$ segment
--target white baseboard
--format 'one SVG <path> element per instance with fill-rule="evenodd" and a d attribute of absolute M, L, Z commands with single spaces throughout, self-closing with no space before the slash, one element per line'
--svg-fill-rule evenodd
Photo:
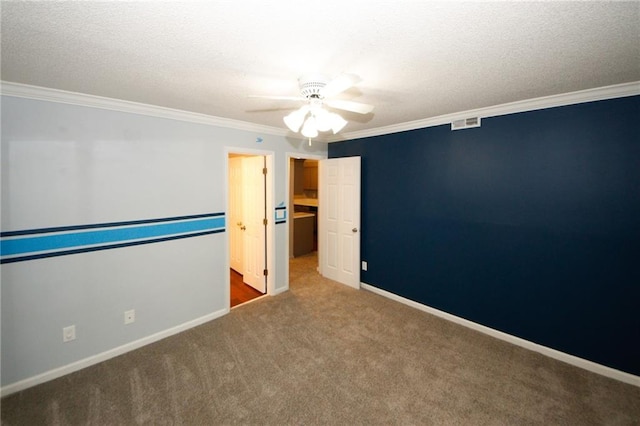
<path fill-rule="evenodd" d="M 271 295 L 274 296 L 278 295 L 285 292 L 289 290 L 289 286 L 287 285 L 279 288 L 276 288 Z"/>
<path fill-rule="evenodd" d="M 455 323 L 491 336 L 507 342 L 539 353 L 555 359 L 584 369 L 625 383 L 640 387 L 640 377 L 632 374 L 621 371 L 553 349 L 485 326 L 405 298 L 365 283 L 360 283 L 362 288 L 382 296 L 422 311 L 426 312 Z"/>
<path fill-rule="evenodd" d="M 66 375 L 134 350 L 197 326 L 220 317 L 228 313 L 230 309 L 223 309 L 176 326 L 123 345 L 89 357 L 54 369 L 20 381 L 4 386 L 0 390 L 0 396 L 4 397 L 8 395 Z"/>

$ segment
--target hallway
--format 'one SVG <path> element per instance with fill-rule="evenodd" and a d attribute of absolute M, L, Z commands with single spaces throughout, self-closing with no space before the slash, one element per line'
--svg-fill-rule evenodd
<path fill-rule="evenodd" d="M 230 307 L 232 308 L 238 305 L 251 301 L 264 295 L 244 282 L 241 274 L 230 268 Z"/>

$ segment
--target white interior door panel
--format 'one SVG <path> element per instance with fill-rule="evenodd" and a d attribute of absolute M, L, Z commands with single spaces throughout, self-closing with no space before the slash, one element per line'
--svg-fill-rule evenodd
<path fill-rule="evenodd" d="M 360 183 L 360 176 L 361 160 L 359 156 L 323 160 L 319 161 L 319 244 L 320 250 L 319 255 L 320 271 L 323 276 L 355 288 L 359 288 L 360 280 Z"/>

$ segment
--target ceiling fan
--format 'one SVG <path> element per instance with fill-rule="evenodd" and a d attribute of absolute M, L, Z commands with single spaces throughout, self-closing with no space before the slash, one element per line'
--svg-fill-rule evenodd
<path fill-rule="evenodd" d="M 302 135 L 310 139 L 318 136 L 319 132 L 331 131 L 336 135 L 348 122 L 338 114 L 327 110 L 324 106 L 334 109 L 364 114 L 370 113 L 375 109 L 373 105 L 333 98 L 361 81 L 357 76 L 342 74 L 331 81 L 321 74 L 312 74 L 299 77 L 300 96 L 251 96 L 254 97 L 272 99 L 296 101 L 304 101 L 305 103 L 302 107 L 284 117 L 284 122 L 291 131 L 296 132 L 300 131 Z"/>

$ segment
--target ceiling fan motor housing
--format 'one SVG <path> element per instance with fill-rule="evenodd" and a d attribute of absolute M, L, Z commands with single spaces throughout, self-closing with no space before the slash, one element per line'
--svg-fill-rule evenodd
<path fill-rule="evenodd" d="M 313 76 L 302 77 L 299 79 L 299 83 L 301 95 L 307 98 L 321 98 L 323 97 L 321 93 L 323 88 L 327 85 L 327 79 L 320 75 L 311 75 Z"/>

